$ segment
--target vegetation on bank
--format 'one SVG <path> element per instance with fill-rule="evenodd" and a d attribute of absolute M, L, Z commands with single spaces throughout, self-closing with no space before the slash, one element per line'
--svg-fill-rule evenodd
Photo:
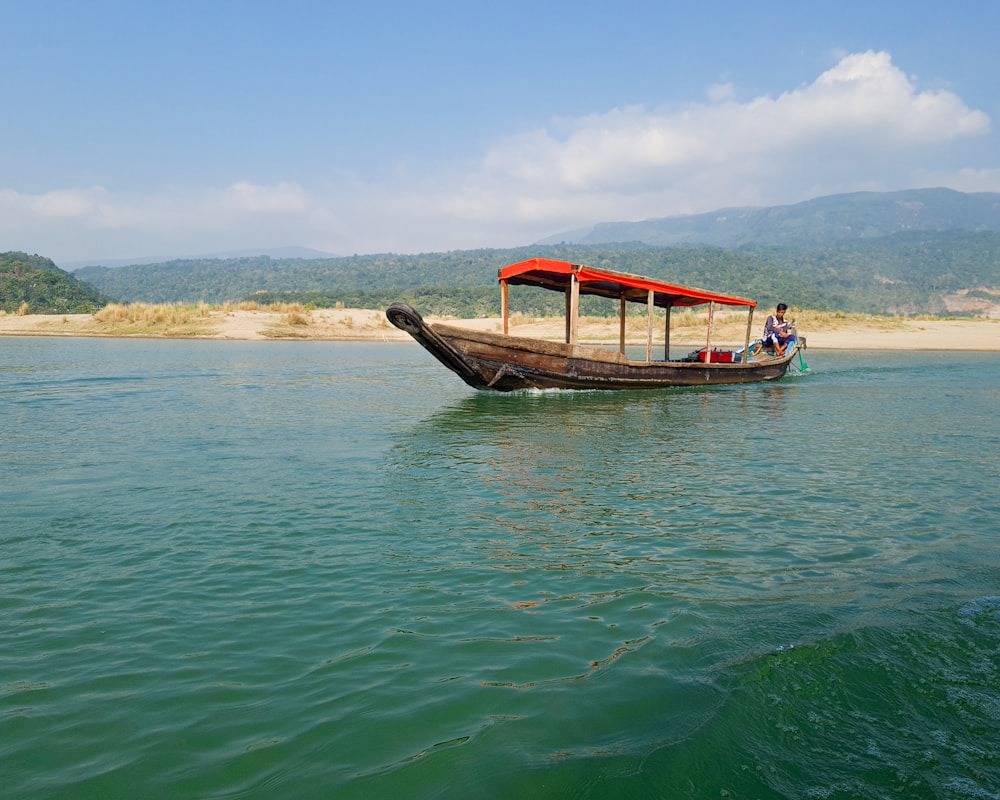
<path fill-rule="evenodd" d="M 177 338 L 211 338 L 221 334 L 223 320 L 240 312 L 257 312 L 268 315 L 250 328 L 257 334 L 274 339 L 335 339 L 384 338 L 386 333 L 396 333 L 381 310 L 363 309 L 322 309 L 295 303 L 267 305 L 249 301 L 236 304 L 110 304 L 93 314 L 44 316 L 25 329 L 15 329 L 11 332 L 57 335 Z M 939 316 L 905 317 L 796 309 L 792 307 L 790 316 L 804 334 L 855 329 L 874 331 L 904 330 L 916 320 L 942 320 Z M 533 315 L 518 311 L 511 314 L 511 331 L 525 335 L 560 338 L 564 327 L 562 315 Z M 678 341 L 694 341 L 704 336 L 708 309 L 696 309 L 675 309 L 671 315 L 671 332 Z M 717 341 L 737 343 L 744 339 L 747 319 L 745 310 L 722 308 L 716 311 L 713 327 Z M 581 341 L 616 342 L 619 335 L 619 321 L 603 315 L 582 315 L 580 322 Z M 631 305 L 626 317 L 626 336 L 633 342 L 645 339 L 648 325 L 644 306 Z M 665 311 L 654 309 L 654 336 L 658 340 L 663 334 Z M 752 336 L 759 337 L 764 321 L 763 313 L 754 315 Z M 501 323 L 497 319 L 487 330 L 501 331 Z"/>
<path fill-rule="evenodd" d="M 90 325 L 86 326 L 87 332 L 94 334 L 130 336 L 197 337 L 213 336 L 219 316 L 241 310 L 262 311 L 279 314 L 280 318 L 269 332 L 277 339 L 295 335 L 287 329 L 307 326 L 312 323 L 309 309 L 298 303 L 279 303 L 265 306 L 251 301 L 235 304 L 211 305 L 205 303 L 189 304 L 151 304 L 145 303 L 109 304 L 94 314 Z"/>
<path fill-rule="evenodd" d="M 157 304 L 139 303 L 125 304 L 110 303 L 93 315 L 93 332 L 125 336 L 134 335 L 190 336 L 209 335 L 212 331 L 210 319 L 213 310 L 209 305 L 202 303 L 192 305 L 182 304 Z"/>
<path fill-rule="evenodd" d="M 29 313 L 50 314 L 61 314 L 92 313 L 109 301 L 94 287 L 58 268 L 50 259 L 17 251 L 0 253 L 0 311 L 24 315 Z"/>
<path fill-rule="evenodd" d="M 75 273 L 120 302 L 222 302 L 248 300 L 264 303 L 295 302 L 317 306 L 382 308 L 400 299 L 427 313 L 472 318 L 499 314 L 498 268 L 533 256 L 572 261 L 753 298 L 766 307 L 782 301 L 820 310 L 883 314 L 945 313 L 945 296 L 959 290 L 975 290 L 1000 299 L 1000 233 L 949 231 L 906 233 L 809 250 L 757 246 L 731 250 L 708 247 L 651 247 L 639 244 L 587 246 L 559 245 L 407 255 L 385 254 L 311 260 L 258 258 L 214 259 L 114 268 L 88 267 Z M 563 300 L 557 293 L 528 291 L 516 300 L 526 314 L 561 314 Z M 616 313 L 598 300 L 583 313 Z"/>
<path fill-rule="evenodd" d="M 253 331 L 267 338 L 360 338 L 372 330 L 384 331 L 392 328 L 382 311 L 370 310 L 338 316 L 335 321 L 322 318 L 323 311 L 296 303 L 279 303 L 266 306 L 256 302 L 242 302 L 235 304 L 210 305 L 205 303 L 187 304 L 110 303 L 93 314 L 40 315 L 23 326 L 6 327 L 10 333 L 49 335 L 178 338 L 211 338 L 219 335 L 224 319 L 242 311 L 259 312 L 267 315 L 262 327 Z M 0 310 L 0 318 L 8 316 L 28 316 L 27 312 L 12 315 Z"/>

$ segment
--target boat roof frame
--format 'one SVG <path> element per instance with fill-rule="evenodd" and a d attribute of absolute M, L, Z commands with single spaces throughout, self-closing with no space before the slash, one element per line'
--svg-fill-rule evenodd
<path fill-rule="evenodd" d="M 534 258 L 505 266 L 498 270 L 498 279 L 501 284 L 534 286 L 564 293 L 576 279 L 580 294 L 595 295 L 648 305 L 651 291 L 654 305 L 661 308 L 678 307 L 691 307 L 713 302 L 721 305 L 740 306 L 752 309 L 756 307 L 756 301 L 741 297 L 667 283 L 637 275 L 544 258 Z"/>

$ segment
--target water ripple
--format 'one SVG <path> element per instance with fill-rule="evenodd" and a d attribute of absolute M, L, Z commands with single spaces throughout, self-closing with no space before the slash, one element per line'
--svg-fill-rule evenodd
<path fill-rule="evenodd" d="M 808 373 L 778 384 L 640 393 L 472 394 L 413 346 L 61 341 L 13 340 L 0 354 L 0 433 L 6 446 L 1 485 L 0 757 L 9 796 L 304 797 L 717 796 L 986 796 L 1000 783 L 991 742 L 1000 739 L 996 660 L 1000 612 L 996 589 L 1000 435 L 981 422 L 992 417 L 1000 360 L 979 355 L 820 354 Z"/>

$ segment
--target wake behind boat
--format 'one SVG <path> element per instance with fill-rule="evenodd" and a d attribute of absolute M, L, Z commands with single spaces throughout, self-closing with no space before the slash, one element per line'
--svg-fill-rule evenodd
<path fill-rule="evenodd" d="M 407 333 L 473 388 L 506 392 L 527 389 L 646 389 L 672 386 L 746 383 L 780 379 L 806 342 L 796 335 L 780 358 L 758 341 L 750 342 L 755 301 L 666 283 L 644 277 L 555 260 L 536 258 L 502 267 L 499 271 L 503 333 L 492 333 L 437 323 L 426 323 L 415 309 L 404 303 L 393 303 L 385 312 L 390 322 Z M 566 334 L 564 342 L 509 335 L 509 285 L 525 285 L 563 292 L 566 298 Z M 620 339 L 618 351 L 578 343 L 579 301 L 580 295 L 596 295 L 620 301 Z M 674 307 L 687 308 L 709 304 L 706 347 L 679 359 L 670 359 L 670 312 Z M 716 305 L 747 307 L 748 313 L 746 337 L 742 349 L 713 349 L 712 327 Z M 628 302 L 647 305 L 646 357 L 642 361 L 625 356 L 625 310 Z M 663 348 L 664 360 L 653 360 L 653 313 L 655 306 L 667 310 Z"/>

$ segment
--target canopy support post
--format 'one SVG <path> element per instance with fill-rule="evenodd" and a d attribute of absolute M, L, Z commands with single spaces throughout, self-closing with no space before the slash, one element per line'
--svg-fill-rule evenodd
<path fill-rule="evenodd" d="M 505 336 L 509 333 L 509 296 L 508 284 L 506 280 L 500 280 L 501 290 L 501 302 L 502 328 Z"/>
<path fill-rule="evenodd" d="M 620 352 L 623 356 L 626 351 L 626 299 L 623 291 L 620 295 L 620 338 Z"/>
<path fill-rule="evenodd" d="M 655 294 L 653 290 L 648 290 L 647 299 L 647 331 L 646 354 L 646 362 L 650 362 L 652 359 L 653 319 L 654 309 L 654 300 Z"/>
<path fill-rule="evenodd" d="M 566 286 L 564 299 L 565 301 L 565 324 L 564 339 L 566 343 L 570 343 L 571 337 L 571 315 L 572 317 L 571 285 L 573 281 L 572 276 L 570 284 Z"/>
<path fill-rule="evenodd" d="M 571 277 L 571 281 L 567 300 L 568 304 L 567 315 L 567 343 L 575 346 L 577 344 L 580 295 L 580 289 L 579 280 L 575 272 Z"/>
<path fill-rule="evenodd" d="M 711 363 L 711 343 L 714 318 L 715 302 L 711 301 L 709 305 L 708 318 L 708 328 L 706 344 L 706 350 L 705 363 Z"/>
<path fill-rule="evenodd" d="M 673 305 L 671 301 L 665 307 L 665 332 L 664 355 L 664 361 L 670 361 L 670 339 L 671 317 Z"/>
<path fill-rule="evenodd" d="M 749 362 L 749 345 L 751 333 L 754 310 L 754 306 L 750 306 L 749 309 L 748 320 L 746 332 L 743 363 Z"/>

